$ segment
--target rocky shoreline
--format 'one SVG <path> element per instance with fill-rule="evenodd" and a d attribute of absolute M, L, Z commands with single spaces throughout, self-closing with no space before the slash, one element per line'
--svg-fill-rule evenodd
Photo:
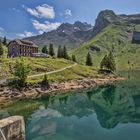
<path fill-rule="evenodd" d="M 25 89 L 19 90 L 14 88 L 6 87 L 1 87 L 0 90 L 0 105 L 4 105 L 13 101 L 23 99 L 36 98 L 44 94 L 53 95 L 57 93 L 55 92 L 62 91 L 74 90 L 83 89 L 104 85 L 113 83 L 113 82 L 117 81 L 126 80 L 122 77 L 110 76 L 108 76 L 104 78 L 93 78 L 77 79 L 59 83 L 57 82 L 51 84 L 49 89 L 42 88 L 40 85 L 29 86 L 28 88 L 23 88 Z"/>

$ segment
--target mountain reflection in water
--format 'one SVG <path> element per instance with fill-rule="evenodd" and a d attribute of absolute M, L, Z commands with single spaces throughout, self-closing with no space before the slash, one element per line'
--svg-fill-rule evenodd
<path fill-rule="evenodd" d="M 24 115 L 26 122 L 26 128 L 27 140 L 47 140 L 45 139 L 54 140 L 61 140 L 65 139 L 70 140 L 89 140 L 93 139 L 102 140 L 115 140 L 119 139 L 121 140 L 125 139 L 130 140 L 135 136 L 138 136 L 134 140 L 138 140 L 140 125 L 140 80 L 138 77 L 140 74 L 139 70 L 136 72 L 129 72 L 119 73 L 128 78 L 128 80 L 115 83 L 111 85 L 99 87 L 89 90 L 84 91 L 77 93 L 66 93 L 60 94 L 54 97 L 43 96 L 39 99 L 30 100 L 26 101 L 21 101 L 14 104 L 4 109 L 3 108 L 3 112 L 7 112 L 12 115 Z M 17 110 L 13 109 L 17 106 L 21 106 Z"/>

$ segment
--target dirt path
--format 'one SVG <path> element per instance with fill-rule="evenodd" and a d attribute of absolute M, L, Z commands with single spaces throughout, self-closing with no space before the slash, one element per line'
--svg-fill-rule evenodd
<path fill-rule="evenodd" d="M 28 78 L 32 78 L 45 75 L 46 74 L 47 75 L 59 72 L 63 71 L 67 69 L 69 69 L 77 65 L 77 63 L 74 64 L 70 66 L 67 66 L 67 67 L 57 70 L 44 73 L 34 75 L 28 76 Z"/>

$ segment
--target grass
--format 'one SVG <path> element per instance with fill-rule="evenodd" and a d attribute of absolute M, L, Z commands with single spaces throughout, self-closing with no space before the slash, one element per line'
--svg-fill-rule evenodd
<path fill-rule="evenodd" d="M 27 63 L 31 66 L 31 70 L 30 75 L 37 74 L 45 72 L 47 72 L 60 69 L 68 66 L 72 65 L 73 63 L 67 60 L 62 59 L 44 58 L 38 58 L 28 57 L 23 58 L 25 59 Z M 6 78 L 12 77 L 11 73 L 10 72 L 10 67 L 8 66 L 14 67 L 15 64 L 18 59 L 21 59 L 19 58 L 0 58 L 0 73 L 1 73 L 0 77 L 1 79 Z"/>
<path fill-rule="evenodd" d="M 60 72 L 48 75 L 48 80 L 51 82 L 62 82 L 75 79 L 80 79 L 90 77 L 99 77 L 103 75 L 99 75 L 97 70 L 92 67 L 90 67 L 82 65 L 78 65 L 76 66 L 71 68 Z M 43 76 L 39 76 L 39 77 L 30 78 L 28 79 L 28 83 L 34 84 L 37 83 L 41 82 L 43 78 Z"/>
<path fill-rule="evenodd" d="M 74 64 L 73 62 L 68 60 L 55 58 L 39 58 L 27 57 L 22 58 L 31 66 L 31 71 L 29 75 L 39 74 L 52 71 L 61 69 Z M 90 67 L 82 65 L 77 65 L 73 67 L 65 70 L 63 71 L 48 75 L 48 78 L 50 82 L 59 82 L 71 80 L 76 79 L 80 79 L 86 77 L 94 77 L 99 76 L 97 70 L 92 67 Z M 0 77 L 1 79 L 10 78 L 12 77 L 12 74 L 10 72 L 10 68 L 11 66 L 13 70 L 16 61 L 20 59 L 21 58 L 9 58 L 3 57 L 5 58 L 0 58 L 0 73 L 1 73 Z M 43 78 L 43 76 L 39 76 L 39 77 L 30 78 L 26 81 L 29 83 L 34 84 L 41 82 Z"/>
<path fill-rule="evenodd" d="M 86 56 L 88 52 L 90 52 L 92 56 L 94 66 L 99 68 L 100 64 L 101 61 L 105 54 L 108 54 L 109 51 L 113 51 L 113 55 L 114 54 L 117 66 L 117 69 L 121 70 L 135 69 L 140 69 L 140 54 L 139 56 L 140 50 L 140 45 L 138 44 L 133 44 L 131 43 L 132 37 L 132 33 L 131 35 L 130 31 L 133 31 L 134 26 L 132 25 L 127 25 L 123 26 L 119 25 L 110 25 L 107 27 L 100 33 L 94 38 L 89 41 L 85 43 L 81 46 L 73 51 L 72 52 L 71 54 L 75 54 L 77 58 L 78 61 L 82 64 L 84 64 L 86 60 Z M 89 48 L 92 46 L 95 46 L 99 48 L 100 48 L 101 51 L 99 52 L 93 51 Z M 135 26 L 135 29 L 139 30 L 140 28 L 140 26 L 136 25 L 138 26 Z M 127 62 L 129 61 L 130 63 Z"/>

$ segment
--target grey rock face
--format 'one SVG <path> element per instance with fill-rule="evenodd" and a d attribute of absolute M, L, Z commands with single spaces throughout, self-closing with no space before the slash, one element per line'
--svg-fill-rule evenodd
<path fill-rule="evenodd" d="M 58 45 L 65 45 L 70 48 L 74 48 L 85 41 L 86 40 L 87 40 L 89 35 L 93 28 L 93 26 L 89 24 L 80 22 L 81 21 L 78 21 L 73 24 L 67 23 L 65 23 L 61 24 L 57 29 L 50 32 L 44 33 L 40 35 L 28 38 L 25 39 L 27 39 L 34 42 L 35 44 L 43 46 L 44 45 L 50 45 L 48 44 L 53 43 L 55 47 L 58 47 Z"/>

